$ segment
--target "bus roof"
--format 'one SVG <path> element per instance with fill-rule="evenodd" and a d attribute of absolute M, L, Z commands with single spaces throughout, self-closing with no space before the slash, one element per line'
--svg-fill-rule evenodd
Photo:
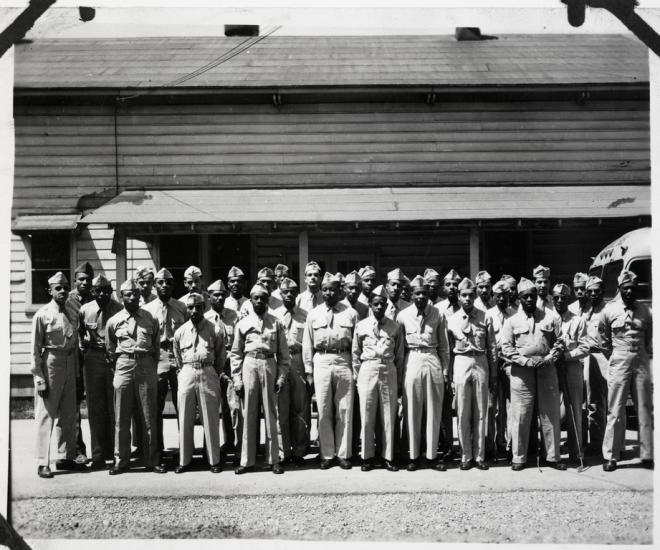
<path fill-rule="evenodd" d="M 605 247 L 594 259 L 590 269 L 610 263 L 626 257 L 651 257 L 651 227 L 645 227 L 628 232 Z"/>

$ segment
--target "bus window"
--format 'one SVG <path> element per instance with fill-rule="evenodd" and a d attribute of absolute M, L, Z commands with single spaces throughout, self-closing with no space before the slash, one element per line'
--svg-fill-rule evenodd
<path fill-rule="evenodd" d="M 651 299 L 652 292 L 651 291 L 651 258 L 641 258 L 632 261 L 629 266 L 628 269 L 636 274 L 638 278 L 638 291 L 637 298 L 639 299 L 646 300 Z"/>
<path fill-rule="evenodd" d="M 616 296 L 618 287 L 618 281 L 617 279 L 623 267 L 623 260 L 618 260 L 611 263 L 605 264 L 603 271 L 603 275 L 602 279 L 605 286 L 605 300 L 611 300 Z"/>
<path fill-rule="evenodd" d="M 589 276 L 601 278 L 602 280 L 602 266 L 597 266 L 592 268 L 591 268 L 588 273 Z"/>

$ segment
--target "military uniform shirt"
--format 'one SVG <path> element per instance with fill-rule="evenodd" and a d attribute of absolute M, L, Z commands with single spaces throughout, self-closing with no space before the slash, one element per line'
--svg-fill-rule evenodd
<path fill-rule="evenodd" d="M 378 322 L 374 316 L 362 320 L 356 325 L 352 347 L 353 370 L 357 374 L 363 361 L 376 360 L 386 363 L 393 362 L 399 370 L 403 365 L 405 350 L 404 339 L 401 326 L 387 317 Z"/>
<path fill-rule="evenodd" d="M 302 352 L 303 335 L 307 316 L 306 312 L 297 306 L 294 306 L 293 310 L 289 310 L 283 305 L 272 312 L 282 323 L 286 331 L 288 348 L 291 355 L 298 354 Z"/>
<path fill-rule="evenodd" d="M 233 310 L 239 312 L 242 305 L 248 300 L 246 297 L 242 296 L 237 300 L 237 299 L 230 295 L 225 299 L 224 306 L 225 308 Z"/>
<path fill-rule="evenodd" d="M 217 372 L 221 375 L 226 359 L 226 350 L 223 330 L 204 317 L 196 326 L 190 319 L 177 330 L 174 336 L 173 347 L 174 356 L 178 370 L 187 365 L 197 368 L 214 366 Z"/>
<path fill-rule="evenodd" d="M 468 314 L 462 308 L 447 319 L 447 325 L 450 348 L 453 353 L 458 355 L 485 354 L 492 369 L 496 366 L 497 346 L 494 329 L 490 320 L 482 309 L 474 307 Z"/>
<path fill-rule="evenodd" d="M 561 323 L 561 330 L 562 336 L 566 349 L 564 355 L 564 360 L 578 360 L 587 356 L 589 351 L 589 346 L 586 329 L 586 324 L 583 318 L 575 314 L 568 309 L 564 314 L 560 315 Z"/>
<path fill-rule="evenodd" d="M 105 349 L 106 331 L 106 327 L 108 320 L 122 309 L 121 305 L 111 299 L 105 307 L 101 308 L 95 300 L 82 305 L 79 312 L 79 344 L 81 349 Z"/>
<path fill-rule="evenodd" d="M 636 353 L 645 352 L 652 357 L 652 318 L 650 310 L 646 305 L 636 301 L 628 308 L 619 297 L 607 304 L 603 310 L 599 323 L 599 331 L 604 349 L 613 351 L 620 350 Z"/>
<path fill-rule="evenodd" d="M 302 309 L 309 314 L 313 308 L 321 305 L 324 303 L 322 294 L 321 289 L 314 293 L 308 290 L 305 290 L 297 296 L 296 301 L 296 305 Z"/>
<path fill-rule="evenodd" d="M 233 343 L 235 327 L 238 321 L 238 314 L 235 310 L 224 307 L 222 311 L 218 313 L 213 308 L 204 314 L 205 318 L 209 320 L 224 331 L 225 346 L 227 350 L 230 350 Z"/>
<path fill-rule="evenodd" d="M 533 314 L 529 316 L 521 309 L 505 321 L 502 331 L 502 352 L 507 360 L 520 366 L 531 366 L 531 357 L 544 357 L 549 354 L 555 342 L 561 335 L 561 320 L 556 312 L 545 309 L 536 308 Z"/>
<path fill-rule="evenodd" d="M 188 318 L 188 314 L 187 307 L 181 301 L 171 298 L 164 304 L 159 298 L 148 303 L 143 309 L 151 314 L 158 321 L 159 329 L 159 342 L 163 343 L 167 341 L 172 341 L 176 330 L 184 324 Z"/>
<path fill-rule="evenodd" d="M 143 352 L 152 354 L 157 365 L 160 354 L 159 322 L 147 311 L 142 308 L 138 309 L 132 316 L 127 310 L 123 309 L 108 320 L 106 327 L 106 347 L 110 354 Z"/>
<path fill-rule="evenodd" d="M 414 303 L 399 314 L 397 321 L 403 328 L 405 335 L 405 345 L 407 349 L 419 348 L 424 349 L 436 349 L 446 378 L 449 374 L 450 358 L 447 331 L 446 319 L 435 306 L 428 304 L 420 315 Z"/>

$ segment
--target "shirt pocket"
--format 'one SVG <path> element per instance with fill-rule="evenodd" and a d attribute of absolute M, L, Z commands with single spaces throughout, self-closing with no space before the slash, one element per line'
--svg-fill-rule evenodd
<path fill-rule="evenodd" d="M 517 345 L 528 345 L 531 343 L 532 339 L 530 328 L 525 326 L 513 326 L 513 333 L 514 339 Z"/>
<path fill-rule="evenodd" d="M 64 336 L 63 327 L 60 326 L 55 319 L 49 321 L 44 328 L 46 345 L 53 346 L 60 346 L 64 344 Z"/>
<path fill-rule="evenodd" d="M 152 349 L 153 329 L 152 327 L 145 327 L 137 326 L 137 338 L 136 345 L 141 348 L 146 350 L 147 349 Z"/>

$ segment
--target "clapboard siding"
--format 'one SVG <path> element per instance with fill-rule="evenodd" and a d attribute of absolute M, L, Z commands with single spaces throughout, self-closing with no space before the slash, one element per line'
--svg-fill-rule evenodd
<path fill-rule="evenodd" d="M 154 255 L 153 244 L 147 240 L 143 240 L 136 238 L 129 238 L 126 245 L 127 255 L 126 267 L 128 276 L 132 276 L 138 266 L 145 266 L 153 269 L 154 273 L 160 268 L 155 264 Z"/>
<path fill-rule="evenodd" d="M 103 106 L 16 106 L 16 155 L 14 212 L 75 212 L 79 196 L 138 187 L 159 189 L 245 187 L 456 185 L 619 184 L 650 183 L 648 102 L 641 101 L 591 101 L 581 107 L 572 102 L 535 101 L 531 102 L 448 103 L 430 106 L 420 103 L 368 103 L 284 105 L 278 108 L 268 105 L 189 105 L 121 106 L 117 113 L 117 158 L 115 154 L 114 108 Z"/>

